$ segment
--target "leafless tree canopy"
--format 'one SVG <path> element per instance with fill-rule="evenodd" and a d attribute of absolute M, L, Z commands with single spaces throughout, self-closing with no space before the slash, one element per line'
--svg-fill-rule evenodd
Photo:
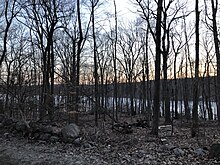
<path fill-rule="evenodd" d="M 107 118 L 111 119 L 112 125 L 120 121 L 120 116 L 125 113 L 132 118 L 138 115 L 146 119 L 148 125 L 152 126 L 152 133 L 158 135 L 158 125 L 160 117 L 164 117 L 166 124 L 172 124 L 174 119 L 193 121 L 192 136 L 196 136 L 199 119 L 220 120 L 220 64 L 219 41 L 219 5 L 217 0 L 192 1 L 172 0 L 160 1 L 140 0 L 129 0 L 129 13 L 124 14 L 118 1 L 92 0 L 81 1 L 77 0 L 4 0 L 0 0 L 0 113 L 19 119 L 28 120 L 54 120 L 55 116 L 60 112 L 70 113 L 75 112 L 95 115 L 94 121 L 96 126 Z"/>

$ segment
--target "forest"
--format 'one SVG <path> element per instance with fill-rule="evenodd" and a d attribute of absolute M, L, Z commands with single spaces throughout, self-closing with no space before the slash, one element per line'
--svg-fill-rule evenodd
<path fill-rule="evenodd" d="M 123 133 L 131 133 L 129 128 L 144 124 L 150 130 L 149 135 L 160 136 L 161 125 L 172 126 L 172 135 L 174 131 L 175 124 L 188 127 L 190 131 L 190 138 L 199 137 L 201 133 L 201 125 L 213 125 L 217 129 L 220 124 L 220 58 L 219 38 L 220 17 L 218 0 L 160 0 L 156 1 L 150 0 L 131 0 L 125 1 L 126 7 L 122 7 L 118 0 L 49 0 L 0 0 L 0 113 L 2 118 L 12 118 L 18 121 L 25 121 L 26 125 L 31 122 L 53 122 L 62 118 L 67 122 L 82 125 L 88 120 L 92 130 L 104 127 L 107 123 L 111 125 L 111 129 Z"/>

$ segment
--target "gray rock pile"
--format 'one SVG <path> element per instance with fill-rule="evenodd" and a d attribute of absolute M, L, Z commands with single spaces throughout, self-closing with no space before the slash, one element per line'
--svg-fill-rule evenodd
<path fill-rule="evenodd" d="M 49 142 L 53 142 L 53 143 L 57 142 L 74 143 L 76 140 L 77 146 L 79 143 L 80 133 L 80 128 L 75 124 L 74 123 L 68 124 L 64 126 L 59 126 L 59 124 L 46 122 L 45 123 L 41 122 L 35 122 L 19 121 L 12 118 L 4 118 L 0 123 L 1 129 L 5 129 L 6 130 L 5 135 L 9 136 L 20 136 L 33 140 L 37 140 Z"/>

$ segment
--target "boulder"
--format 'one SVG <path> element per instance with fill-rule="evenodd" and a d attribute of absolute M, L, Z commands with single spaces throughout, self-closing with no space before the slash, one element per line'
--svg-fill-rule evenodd
<path fill-rule="evenodd" d="M 72 123 L 64 127 L 61 131 L 63 139 L 63 141 L 68 142 L 72 142 L 79 137 L 80 133 L 80 129 L 79 128 L 76 124 Z"/>
<path fill-rule="evenodd" d="M 209 157 L 212 158 L 218 158 L 219 160 L 220 156 L 220 144 L 212 144 L 209 150 Z"/>

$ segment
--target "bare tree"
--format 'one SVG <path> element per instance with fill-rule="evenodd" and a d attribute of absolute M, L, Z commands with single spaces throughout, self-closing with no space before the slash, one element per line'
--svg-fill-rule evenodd
<path fill-rule="evenodd" d="M 137 5 L 140 7 L 141 11 L 139 11 L 141 15 L 141 16 L 147 23 L 147 25 L 156 45 L 156 50 L 155 71 L 154 69 L 155 75 L 154 89 L 153 108 L 153 120 L 152 131 L 151 133 L 155 135 L 158 135 L 159 115 L 160 111 L 160 71 L 161 59 L 160 57 L 162 52 L 161 49 L 161 30 L 162 20 L 163 4 L 163 0 L 159 0 L 157 3 L 157 12 L 156 17 L 148 13 L 152 13 L 152 9 L 151 11 L 149 2 L 147 5 L 144 1 L 140 1 L 136 0 Z M 154 33 L 154 29 L 151 20 L 153 19 L 156 18 L 156 23 L 155 32 L 157 33 Z"/>
<path fill-rule="evenodd" d="M 79 39 L 77 43 L 77 53 L 76 58 L 77 56 L 76 65 L 76 85 L 75 83 L 76 89 L 76 94 L 75 101 L 76 107 L 76 111 L 78 111 L 79 94 L 79 90 L 80 76 L 80 64 L 81 54 L 83 46 L 83 31 L 82 27 L 81 14 L 80 2 L 81 1 L 77 0 L 77 15 L 78 25 L 79 35 Z M 75 66 L 74 65 L 75 62 L 73 60 L 73 70 Z M 74 59 L 75 61 L 75 58 Z M 74 72 L 73 73 L 74 75 Z"/>
<path fill-rule="evenodd" d="M 92 28 L 92 32 L 93 48 L 93 59 L 94 69 L 93 74 L 95 82 L 94 96 L 95 98 L 95 125 L 98 126 L 98 114 L 100 106 L 100 103 L 98 95 L 99 95 L 99 91 L 98 86 L 99 82 L 98 67 L 98 60 L 97 43 L 96 30 L 95 23 L 96 25 L 95 18 L 95 10 L 99 3 L 99 0 L 91 0 L 91 16 Z"/>
<path fill-rule="evenodd" d="M 33 0 L 35 1 L 27 1 L 27 3 L 22 5 L 23 9 L 27 12 L 23 14 L 26 19 L 26 24 L 32 31 L 33 35 L 35 35 L 37 39 L 39 47 L 42 53 L 42 65 L 43 67 L 42 71 L 43 75 L 43 81 L 41 97 L 42 109 L 41 107 L 40 119 L 44 118 L 48 112 L 50 119 L 52 119 L 53 111 L 53 105 L 54 97 L 53 99 L 54 89 L 54 80 L 55 68 L 54 45 L 54 36 L 56 29 L 62 27 L 61 23 L 63 18 L 64 20 L 72 10 L 67 10 L 61 7 L 66 6 L 60 1 L 53 0 L 49 2 L 43 1 Z M 67 12 L 63 13 L 63 11 L 64 10 Z M 63 2 L 66 3 L 68 2 Z"/>
<path fill-rule="evenodd" d="M 157 9 L 157 14 L 156 31 L 156 53 L 155 70 L 155 84 L 154 99 L 153 120 L 152 131 L 151 133 L 158 136 L 159 117 L 160 107 L 160 67 L 161 61 L 160 57 L 161 53 L 161 24 L 162 12 L 162 8 L 163 0 L 158 0 Z"/>
<path fill-rule="evenodd" d="M 192 75 L 192 64 L 190 58 L 190 45 L 189 41 L 192 36 L 192 34 L 187 32 L 192 30 L 188 29 L 187 30 L 187 26 L 185 14 L 184 9 L 183 12 L 183 26 L 185 42 L 184 50 L 185 58 L 185 77 L 183 85 L 184 89 L 183 92 L 183 96 L 185 112 L 185 116 L 188 122 L 188 120 L 190 120 L 191 115 L 190 115 L 189 98 L 189 94 L 190 94 L 188 89 L 189 85 L 189 81 L 188 77 L 189 77 L 189 73 L 188 68 L 190 68 L 191 73 L 190 75 Z M 188 66 L 189 65 L 191 66 Z"/>
<path fill-rule="evenodd" d="M 204 60 L 205 65 L 204 67 L 205 69 L 203 75 L 203 90 L 202 95 L 206 106 L 208 118 L 209 120 L 213 120 L 213 109 L 211 103 L 212 98 L 211 89 L 211 72 L 210 74 L 211 66 L 211 62 L 216 54 L 212 53 L 213 49 L 214 46 L 212 41 L 212 37 L 207 33 L 203 38 L 203 45 L 205 53 L 205 62 Z M 204 108 L 204 118 L 206 118 L 206 111 Z"/>
<path fill-rule="evenodd" d="M 115 117 L 117 121 L 118 119 L 118 107 L 117 103 L 118 105 L 117 99 L 118 101 L 117 86 L 117 80 L 118 82 L 117 77 L 117 49 L 118 33 L 118 23 L 117 12 L 117 8 L 115 0 L 114 1 L 114 9 L 115 25 L 115 32 L 114 47 L 113 59 L 114 71 L 114 100 L 113 105 L 116 107 L 113 107 L 113 119 L 114 117 L 114 108 L 116 112 L 115 113 Z"/>
<path fill-rule="evenodd" d="M 170 105 L 170 90 L 167 84 L 168 84 L 167 79 L 168 65 L 168 61 L 170 50 L 171 44 L 170 39 L 170 35 L 172 32 L 173 27 L 173 23 L 183 17 L 183 16 L 182 14 L 179 14 L 182 9 L 185 8 L 185 4 L 184 2 L 180 4 L 180 2 L 178 7 L 172 8 L 173 0 L 170 0 L 167 2 L 164 1 L 163 7 L 164 6 L 163 14 L 163 18 L 162 23 L 163 21 L 163 27 L 162 46 L 163 64 L 163 98 L 165 101 L 165 123 L 169 124 L 170 122 L 171 124 Z M 190 14 L 188 12 L 188 14 L 184 16 L 185 18 L 186 17 Z"/>
<path fill-rule="evenodd" d="M 123 59 L 119 60 L 121 59 L 118 60 L 122 67 L 125 75 L 127 84 L 128 92 L 130 102 L 131 103 L 127 106 L 130 107 L 131 114 L 132 116 L 136 115 L 136 113 L 134 105 L 135 89 L 134 87 L 137 77 L 140 76 L 141 70 L 138 66 L 138 59 L 139 59 L 141 54 L 142 54 L 143 49 L 142 48 L 144 45 L 141 43 L 140 36 L 138 28 L 132 25 L 131 26 L 129 29 L 123 29 L 124 33 L 125 34 L 120 34 L 118 43 L 120 47 L 121 52 L 123 55 Z"/>
<path fill-rule="evenodd" d="M 17 5 L 17 0 L 12 0 L 14 1 L 9 0 L 5 0 L 4 3 L 4 12 L 3 10 L 4 14 L 5 22 L 6 26 L 4 30 L 3 45 L 3 51 L 1 56 L 0 57 L 0 69 L 2 65 L 2 64 L 7 53 L 7 44 L 8 34 L 11 26 L 14 19 L 18 14 L 20 10 Z"/>
<path fill-rule="evenodd" d="M 172 41 L 172 47 L 174 54 L 174 62 L 173 66 L 174 74 L 174 92 L 175 108 L 174 112 L 175 114 L 175 118 L 177 119 L 179 118 L 178 111 L 178 93 L 177 78 L 177 70 L 176 72 L 177 65 L 176 67 L 177 63 L 177 57 L 180 52 L 180 50 L 182 46 L 182 42 L 181 37 L 182 37 L 181 35 L 177 33 L 178 34 L 176 34 L 171 37 Z M 178 44 L 173 43 L 175 42 Z"/>
<path fill-rule="evenodd" d="M 212 31 L 214 40 L 215 51 L 217 63 L 217 76 L 216 87 L 216 91 L 217 97 L 216 95 L 217 111 L 218 123 L 220 126 L 220 84 L 219 86 L 220 78 L 220 54 L 219 41 L 219 37 L 217 24 L 217 20 L 218 4 L 218 0 L 210 0 L 211 2 L 211 16 L 209 16 L 207 2 L 205 1 L 206 17 L 206 24 L 211 31 Z M 208 20 L 212 21 L 211 22 L 209 25 Z"/>
<path fill-rule="evenodd" d="M 192 117 L 192 121 L 191 136 L 194 137 L 198 135 L 198 101 L 199 97 L 198 88 L 199 70 L 199 12 L 199 1 L 197 0 L 195 2 L 195 9 L 196 23 L 195 27 L 196 27 L 195 33 L 196 35 L 195 52 L 196 53 L 195 58 L 195 75 L 194 79 L 193 94 L 193 104 Z"/>

